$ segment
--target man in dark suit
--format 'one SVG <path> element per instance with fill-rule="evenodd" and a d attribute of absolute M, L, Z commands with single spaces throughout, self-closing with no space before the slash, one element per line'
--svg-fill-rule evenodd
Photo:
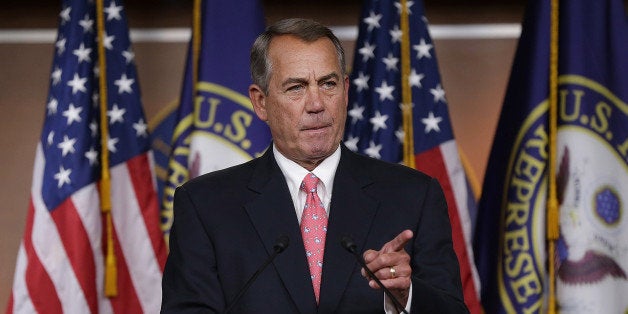
<path fill-rule="evenodd" d="M 309 20 L 291 19 L 281 21 L 270 27 L 256 40 L 251 53 L 251 70 L 254 83 L 248 91 L 257 116 L 269 124 L 274 144 L 263 156 L 241 165 L 207 174 L 191 180 L 177 189 L 174 201 L 174 223 L 170 237 L 170 251 L 163 279 L 162 312 L 224 312 L 250 277 L 273 252 L 277 237 L 285 234 L 290 240 L 289 246 L 265 269 L 233 308 L 234 313 L 375 313 L 400 311 L 340 244 L 343 236 L 351 236 L 369 267 L 407 311 L 419 313 L 465 313 L 457 259 L 453 250 L 446 201 L 437 181 L 417 171 L 355 154 L 341 144 L 347 111 L 349 81 L 345 71 L 344 53 L 339 41 L 328 28 Z"/>

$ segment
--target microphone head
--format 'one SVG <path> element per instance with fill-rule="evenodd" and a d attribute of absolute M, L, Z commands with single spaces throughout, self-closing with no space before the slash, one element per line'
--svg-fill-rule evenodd
<path fill-rule="evenodd" d="M 289 245 L 289 237 L 286 235 L 282 235 L 278 237 L 273 247 L 276 252 L 279 253 L 283 252 Z"/>
<path fill-rule="evenodd" d="M 344 248 L 351 253 L 355 253 L 357 248 L 357 246 L 351 237 L 347 235 L 346 235 L 342 237 L 341 242 L 342 247 Z"/>

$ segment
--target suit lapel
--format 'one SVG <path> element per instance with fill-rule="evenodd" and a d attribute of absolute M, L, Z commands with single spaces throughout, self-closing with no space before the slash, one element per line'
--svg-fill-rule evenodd
<path fill-rule="evenodd" d="M 378 204 L 364 193 L 363 188 L 371 184 L 372 180 L 364 174 L 364 169 L 357 169 L 353 155 L 343 145 L 341 159 L 334 180 L 327 237 L 326 236 L 325 252 L 319 309 L 320 314 L 334 312 L 347 286 L 352 273 L 358 265 L 354 257 L 341 246 L 340 242 L 342 237 L 346 235 L 350 236 L 358 246 L 358 252 L 363 251 L 367 235 L 373 222 Z"/>
<path fill-rule="evenodd" d="M 301 313 L 316 313 L 316 305 L 303 243 L 292 200 L 284 178 L 272 155 L 272 149 L 269 149 L 261 159 L 259 164 L 256 168 L 250 182 L 249 188 L 259 193 L 259 197 L 245 206 L 247 212 L 254 227 L 262 240 L 269 255 L 273 252 L 273 246 L 277 238 L 284 234 L 289 237 L 290 243 L 286 250 L 276 257 L 273 264 L 292 300 Z"/>

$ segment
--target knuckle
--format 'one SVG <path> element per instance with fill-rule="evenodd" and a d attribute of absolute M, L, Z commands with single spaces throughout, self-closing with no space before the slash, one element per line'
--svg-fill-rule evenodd
<path fill-rule="evenodd" d="M 383 265 L 391 265 L 393 264 L 390 264 L 394 262 L 394 258 L 389 254 L 384 254 L 380 256 L 380 260 Z"/>

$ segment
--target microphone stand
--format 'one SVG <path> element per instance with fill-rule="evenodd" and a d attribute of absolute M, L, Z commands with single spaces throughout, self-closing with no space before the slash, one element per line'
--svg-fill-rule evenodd
<path fill-rule="evenodd" d="M 228 313 L 232 310 L 252 284 L 266 267 L 273 261 L 276 256 L 284 251 L 288 247 L 289 243 L 289 238 L 285 235 L 281 235 L 276 241 L 273 247 L 273 252 L 258 269 L 249 279 L 240 291 L 232 301 L 228 308 L 224 312 L 224 314 Z"/>
<path fill-rule="evenodd" d="M 356 259 L 360 265 L 366 272 L 378 285 L 384 292 L 388 296 L 395 306 L 397 310 L 401 310 L 402 313 L 408 314 L 404 307 L 395 297 L 382 283 L 372 271 L 367 267 L 365 262 L 363 258 L 357 251 L 357 246 L 352 239 L 348 236 L 344 236 L 341 240 L 341 245 L 348 251 L 353 254 Z"/>

